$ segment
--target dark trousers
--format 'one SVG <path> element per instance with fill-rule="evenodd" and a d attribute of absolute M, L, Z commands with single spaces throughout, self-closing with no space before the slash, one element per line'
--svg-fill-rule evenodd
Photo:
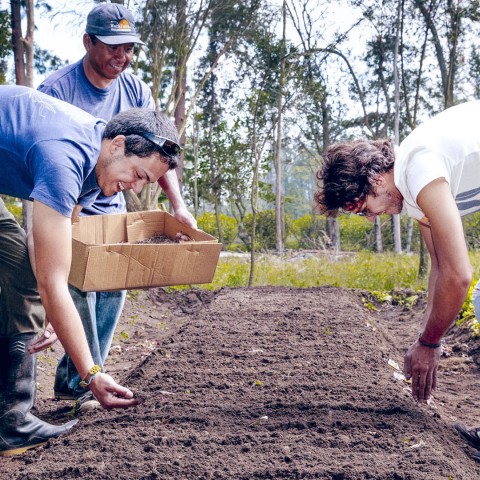
<path fill-rule="evenodd" d="M 6 208 L 4 202 L 0 198 L 0 327 L 0 337 L 10 337 L 14 335 L 28 333 L 36 333 L 44 326 L 45 314 L 38 292 L 35 278 L 30 263 L 27 248 L 26 233 Z"/>

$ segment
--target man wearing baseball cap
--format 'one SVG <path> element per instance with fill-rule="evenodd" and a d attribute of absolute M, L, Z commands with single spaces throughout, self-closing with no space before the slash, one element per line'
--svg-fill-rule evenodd
<path fill-rule="evenodd" d="M 131 43 L 145 45 L 138 37 L 136 33 L 134 19 L 132 13 L 122 5 L 111 3 L 105 3 L 97 6 L 90 12 L 87 18 L 87 22 L 86 33 L 94 36 L 104 43 L 110 45 L 115 45 Z"/>
<path fill-rule="evenodd" d="M 136 107 L 155 108 L 149 87 L 134 75 L 126 71 L 132 59 L 135 44 L 143 44 L 136 33 L 134 18 L 131 12 L 122 5 L 111 3 L 101 3 L 92 9 L 88 16 L 83 42 L 86 50 L 84 58 L 72 65 L 67 66 L 52 74 L 40 85 L 39 90 L 76 106 L 99 118 L 109 120 L 120 112 Z M 115 328 L 122 311 L 126 292 L 82 292 L 70 285 L 70 292 L 81 318 L 94 361 L 103 368 L 111 345 Z M 57 368 L 54 390 L 56 398 L 77 400 L 77 410 L 81 413 L 100 406 L 89 390 L 79 386 L 80 377 L 70 357 L 64 354 Z M 196 229 L 196 221 L 187 210 L 180 193 L 175 171 L 171 170 L 158 180 L 167 195 L 176 219 Z M 121 192 L 109 197 L 100 194 L 94 204 L 82 210 L 82 215 L 122 213 L 126 211 L 125 200 Z M 37 352 L 49 346 L 57 339 L 50 326 L 32 347 L 32 352 Z"/>
<path fill-rule="evenodd" d="M 121 111 L 135 107 L 146 108 L 153 108 L 154 104 L 149 87 L 134 75 L 126 71 L 132 60 L 135 44 L 143 44 L 136 34 L 133 14 L 121 4 L 103 3 L 95 7 L 88 15 L 83 42 L 86 52 L 85 56 L 80 60 L 59 70 L 51 75 L 39 86 L 40 91 L 78 106 L 95 116 L 108 120 Z"/>

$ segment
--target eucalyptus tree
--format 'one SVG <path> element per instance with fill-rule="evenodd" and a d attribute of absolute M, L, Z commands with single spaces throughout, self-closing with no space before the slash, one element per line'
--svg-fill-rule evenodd
<path fill-rule="evenodd" d="M 471 54 L 469 60 L 469 73 L 472 85 L 474 89 L 473 92 L 473 97 L 476 99 L 480 99 L 480 51 L 475 45 L 471 47 Z"/>
<path fill-rule="evenodd" d="M 328 2 L 320 2 L 309 0 L 291 1 L 287 3 L 290 20 L 300 41 L 296 54 L 298 63 L 298 71 L 297 86 L 303 95 L 298 99 L 297 107 L 305 121 L 298 124 L 301 134 L 303 151 L 312 161 L 312 165 L 317 166 L 323 150 L 329 146 L 330 142 L 331 124 L 330 99 L 328 87 L 327 51 L 330 45 L 325 49 L 325 40 L 322 34 L 326 20 L 326 13 L 328 6 Z M 340 236 L 337 218 L 327 220 L 328 236 L 330 240 L 330 245 L 337 251 L 340 247 Z M 315 224 L 315 212 L 312 211 L 313 223 Z"/>
<path fill-rule="evenodd" d="M 478 1 L 465 2 L 454 0 L 411 0 L 420 14 L 429 33 L 429 39 L 437 61 L 438 71 L 440 76 L 441 96 L 443 103 L 443 108 L 448 108 L 460 100 L 457 89 L 461 86 L 458 83 L 458 76 L 463 65 L 465 42 L 473 36 L 468 36 L 467 32 L 472 33 L 475 29 L 478 36 L 478 21 L 480 17 L 480 7 Z M 473 34 L 474 40 L 477 35 Z"/>
<path fill-rule="evenodd" d="M 3 10 L 0 10 L 0 84 L 6 83 L 6 78 L 8 67 L 8 57 L 10 56 L 11 52 L 12 45 L 11 40 L 11 30 L 10 15 L 7 9 Z"/>
<path fill-rule="evenodd" d="M 239 124 L 248 142 L 248 153 L 245 159 L 252 167 L 250 195 L 250 206 L 252 213 L 252 223 L 250 243 L 251 259 L 250 273 L 248 284 L 252 286 L 255 267 L 255 250 L 256 226 L 262 183 L 266 172 L 271 169 L 273 155 L 272 146 L 275 131 L 278 123 L 279 111 L 278 107 L 280 78 L 281 71 L 278 67 L 285 54 L 285 45 L 282 39 L 277 36 L 277 26 L 280 20 L 280 13 L 278 9 L 270 8 L 266 3 L 256 18 L 255 27 L 250 30 L 250 34 L 244 37 L 236 50 L 237 71 L 241 82 L 242 89 L 238 91 L 238 99 L 236 103 L 236 114 L 239 120 Z M 282 109 L 288 104 L 288 98 L 284 96 Z"/>
<path fill-rule="evenodd" d="M 402 125 L 400 121 L 403 109 L 401 99 L 402 90 L 401 85 L 406 86 L 402 79 L 401 61 L 404 45 L 404 6 L 405 0 L 384 0 L 380 2 L 365 0 L 352 0 L 352 4 L 361 9 L 371 28 L 366 38 L 366 49 L 363 59 L 368 68 L 367 73 L 363 79 L 365 92 L 369 92 L 365 100 L 368 105 L 369 115 L 370 137 L 375 139 L 379 138 L 392 137 L 395 143 L 399 145 Z M 394 251 L 398 253 L 402 252 L 400 215 L 391 215 L 394 244 Z M 383 243 L 381 236 L 381 218 L 375 217 L 375 233 L 377 250 L 382 251 Z"/>
<path fill-rule="evenodd" d="M 33 40 L 35 24 L 34 19 L 34 0 L 28 0 L 24 1 L 18 0 L 11 0 L 10 4 L 11 8 L 11 25 L 12 47 L 14 59 L 15 76 L 16 84 L 33 87 L 34 51 L 34 47 Z M 33 206 L 32 202 L 27 200 L 22 200 L 22 215 L 24 228 L 28 231 L 31 225 Z M 22 7 L 24 3 L 27 21 L 25 35 L 22 31 Z"/>
<path fill-rule="evenodd" d="M 26 0 L 25 5 L 25 10 L 27 19 L 25 35 L 22 31 L 22 6 L 23 2 L 20 0 L 11 0 L 11 21 L 12 43 L 14 58 L 16 85 L 33 86 L 33 78 L 34 56 L 33 37 L 35 25 L 34 20 L 34 0 Z"/>
<path fill-rule="evenodd" d="M 138 56 L 135 65 L 135 71 L 142 71 L 146 81 L 151 84 L 153 96 L 157 105 L 175 117 L 175 121 L 180 133 L 182 142 L 185 143 L 185 129 L 193 111 L 198 97 L 206 82 L 221 60 L 244 34 L 262 0 L 146 0 L 142 7 L 141 17 L 142 21 L 140 28 L 142 39 L 146 44 L 148 55 Z M 145 208 L 151 208 L 156 204 L 160 191 L 158 186 L 147 186 L 141 194 L 139 201 L 134 202 Z M 215 28 L 217 40 L 217 48 L 213 57 L 211 49 L 206 51 L 202 41 L 210 28 Z M 182 155 L 176 172 L 181 186 L 183 182 L 184 157 Z M 204 70 L 193 78 L 189 73 L 195 64 L 203 64 Z M 200 61 L 203 57 L 208 57 L 208 62 Z"/>

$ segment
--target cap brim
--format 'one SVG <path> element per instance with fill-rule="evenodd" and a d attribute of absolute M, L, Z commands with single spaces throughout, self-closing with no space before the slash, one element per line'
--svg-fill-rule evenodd
<path fill-rule="evenodd" d="M 133 35 L 122 35 L 106 36 L 102 36 L 96 35 L 94 36 L 102 42 L 109 45 L 116 45 L 134 43 L 134 44 L 145 45 L 137 36 Z"/>

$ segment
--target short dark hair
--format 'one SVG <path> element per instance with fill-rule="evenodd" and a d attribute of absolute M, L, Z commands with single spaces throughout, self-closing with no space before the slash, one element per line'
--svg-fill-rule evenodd
<path fill-rule="evenodd" d="M 319 212 L 328 216 L 334 216 L 338 215 L 338 209 L 354 205 L 365 198 L 372 190 L 374 178 L 378 175 L 390 171 L 393 167 L 395 158 L 393 142 L 389 139 L 367 141 L 363 140 L 333 144 L 325 150 L 322 164 L 316 173 L 317 185 L 318 189 L 314 196 L 314 205 Z"/>
<path fill-rule="evenodd" d="M 162 160 L 172 169 L 177 166 L 177 157 L 167 157 L 161 153 L 157 145 L 149 140 L 139 135 L 141 132 L 149 132 L 172 141 L 179 144 L 179 138 L 177 129 L 174 123 L 164 112 L 147 109 L 134 108 L 120 113 L 114 116 L 107 124 L 104 133 L 104 138 L 108 139 L 112 139 L 119 135 L 123 135 L 126 137 L 125 148 L 125 155 L 135 155 L 139 157 L 146 157 L 151 155 L 156 152 L 160 153 Z"/>
<path fill-rule="evenodd" d="M 87 34 L 89 37 L 93 45 L 96 45 L 97 44 L 98 40 L 95 35 L 91 34 Z"/>

